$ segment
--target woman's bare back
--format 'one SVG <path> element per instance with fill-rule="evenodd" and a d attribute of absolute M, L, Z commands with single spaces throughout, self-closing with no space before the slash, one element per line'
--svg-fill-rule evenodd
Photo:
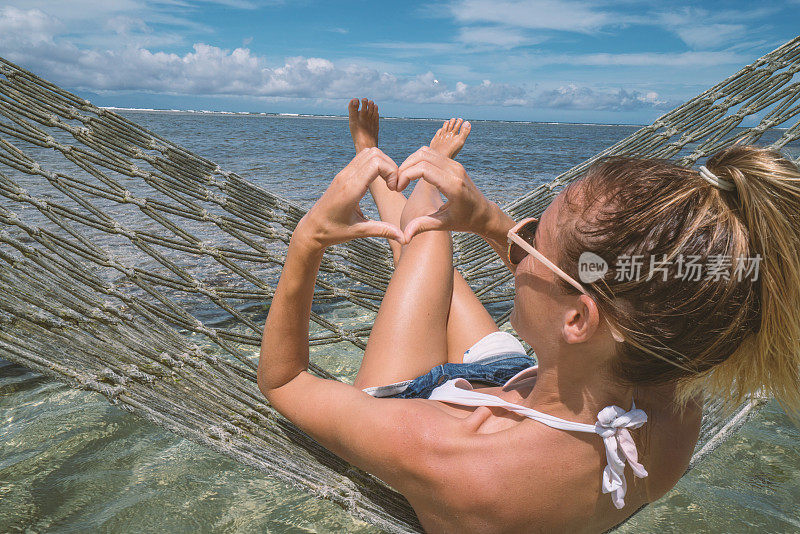
<path fill-rule="evenodd" d="M 407 495 L 427 532 L 530 532 L 541 531 L 600 532 L 617 525 L 642 505 L 658 498 L 674 485 L 686 469 L 699 431 L 700 409 L 695 405 L 678 415 L 664 397 L 673 397 L 671 388 L 640 390 L 636 405 L 648 414 L 648 424 L 633 432 L 642 463 L 650 474 L 646 479 L 638 479 L 626 468 L 628 485 L 624 508 L 616 510 L 609 495 L 601 493 L 601 480 L 606 458 L 602 440 L 598 435 L 558 430 L 500 408 L 459 406 L 434 400 L 424 400 L 452 416 L 461 419 L 457 432 L 463 432 L 467 438 L 463 448 L 453 452 L 454 458 L 448 462 L 441 489 L 423 496 Z M 474 384 L 475 389 L 517 404 L 524 400 L 532 388 L 506 390 Z"/>

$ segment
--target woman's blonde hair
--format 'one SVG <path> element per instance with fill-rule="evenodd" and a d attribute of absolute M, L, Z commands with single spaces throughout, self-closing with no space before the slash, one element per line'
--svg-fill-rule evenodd
<path fill-rule="evenodd" d="M 800 174 L 796 165 L 776 151 L 752 146 L 733 145 L 710 158 L 705 165 L 717 177 L 735 185 L 730 191 L 709 184 L 698 172 L 663 160 L 616 158 L 596 163 L 583 179 L 568 188 L 564 206 L 571 211 L 573 224 L 565 226 L 559 237 L 562 248 L 561 267 L 577 277 L 580 254 L 591 251 L 617 267 L 623 257 L 629 269 L 638 257 L 642 271 L 638 277 L 620 275 L 619 269 L 609 270 L 603 278 L 586 286 L 601 308 L 625 335 L 612 371 L 622 380 L 635 386 L 677 382 L 680 399 L 685 401 L 703 390 L 724 400 L 731 409 L 751 394 L 762 393 L 775 397 L 791 414 L 800 415 Z M 704 267 L 699 275 L 686 276 L 689 262 Z M 659 266 L 654 277 L 651 265 Z"/>

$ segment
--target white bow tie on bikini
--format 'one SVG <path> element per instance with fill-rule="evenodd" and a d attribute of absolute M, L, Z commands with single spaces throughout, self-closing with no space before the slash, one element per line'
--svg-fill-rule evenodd
<path fill-rule="evenodd" d="M 600 411 L 598 415 L 598 421 L 595 425 L 594 431 L 603 438 L 606 451 L 607 464 L 604 469 L 602 483 L 603 493 L 611 493 L 612 500 L 616 508 L 621 509 L 624 505 L 624 498 L 627 488 L 624 472 L 626 459 L 629 464 L 635 476 L 642 479 L 648 475 L 647 471 L 638 461 L 638 452 L 632 437 L 628 429 L 641 427 L 647 420 L 646 412 L 635 408 L 635 403 L 631 410 L 627 411 L 617 406 L 609 406 Z"/>
<path fill-rule="evenodd" d="M 614 405 L 606 407 L 598 413 L 598 420 L 594 425 L 569 421 L 509 402 L 496 396 L 473 390 L 471 384 L 463 378 L 455 378 L 447 381 L 434 389 L 428 398 L 434 400 L 472 406 L 492 406 L 501 407 L 557 429 L 599 434 L 603 439 L 606 452 L 607 463 L 602 476 L 602 493 L 611 493 L 612 501 L 616 508 L 621 509 L 624 505 L 624 498 L 627 488 L 624 472 L 625 462 L 629 463 L 635 476 L 639 478 L 647 477 L 648 473 L 638 461 L 638 451 L 629 430 L 641 427 L 647 420 L 647 415 L 633 404 L 630 412 Z"/>

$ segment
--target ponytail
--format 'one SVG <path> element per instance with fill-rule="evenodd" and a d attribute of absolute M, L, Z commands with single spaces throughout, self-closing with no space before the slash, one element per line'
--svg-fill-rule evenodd
<path fill-rule="evenodd" d="M 735 145 L 718 153 L 708 160 L 706 167 L 719 178 L 735 185 L 732 191 L 719 190 L 719 194 L 741 221 L 746 232 L 745 241 L 749 256 L 758 259 L 757 289 L 757 329 L 747 334 L 739 348 L 729 357 L 681 388 L 687 392 L 702 388 L 738 404 L 749 394 L 762 393 L 775 397 L 787 411 L 796 415 L 800 414 L 800 174 L 796 165 L 776 151 L 752 146 Z"/>

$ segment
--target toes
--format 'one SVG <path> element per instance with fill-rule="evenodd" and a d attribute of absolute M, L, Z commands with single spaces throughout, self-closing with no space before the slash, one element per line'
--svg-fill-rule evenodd
<path fill-rule="evenodd" d="M 453 127 L 454 134 L 457 134 L 459 131 L 463 122 L 463 118 L 459 118 L 455 121 L 454 125 L 454 129 Z"/>
<path fill-rule="evenodd" d="M 350 115 L 351 115 L 355 114 L 358 110 L 359 104 L 359 100 L 356 98 L 352 98 L 354 99 L 351 99 L 348 105 L 348 111 Z"/>
<path fill-rule="evenodd" d="M 368 113 L 368 109 L 369 101 L 366 97 L 361 100 L 362 107 L 361 105 L 361 110 L 360 110 L 362 115 Z"/>
<path fill-rule="evenodd" d="M 460 135 L 466 138 L 469 134 L 471 130 L 471 122 L 467 121 L 463 123 L 460 133 Z"/>
<path fill-rule="evenodd" d="M 456 118 L 451 118 L 448 122 L 448 131 L 452 131 L 455 123 Z"/>

